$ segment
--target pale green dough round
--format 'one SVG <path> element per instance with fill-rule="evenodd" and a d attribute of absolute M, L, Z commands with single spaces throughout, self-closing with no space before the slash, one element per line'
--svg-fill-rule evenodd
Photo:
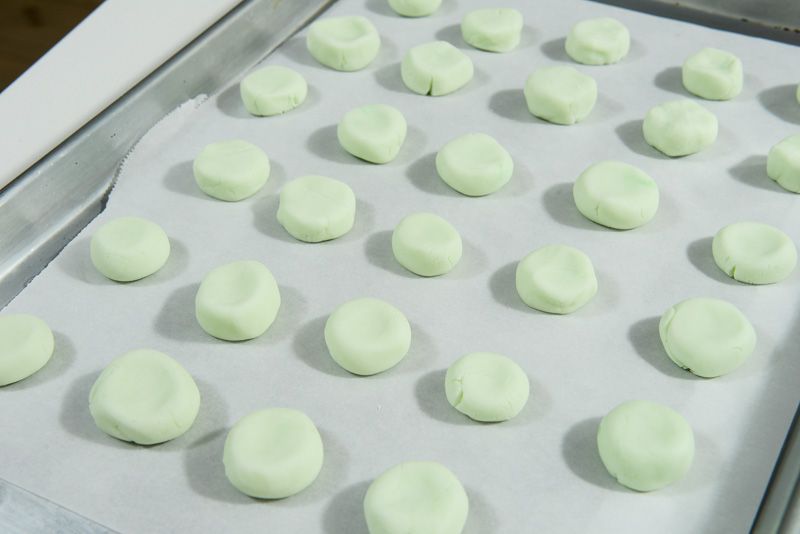
<path fill-rule="evenodd" d="M 429 16 L 439 9 L 442 0 L 388 0 L 390 7 L 397 13 L 402 16 L 409 17 L 420 17 Z"/>
<path fill-rule="evenodd" d="M 255 338 L 264 333 L 275 320 L 281 303 L 281 297 L 277 283 L 268 268 L 258 261 L 237 261 L 216 268 L 206 275 L 199 288 L 195 298 L 196 317 L 202 329 L 212 336 L 226 341 L 240 341 Z"/>
<path fill-rule="evenodd" d="M 466 522 L 469 508 L 468 496 L 461 483 L 451 471 L 439 463 L 427 461 L 414 461 L 402 463 L 386 471 L 373 481 L 367 491 L 364 501 L 364 513 L 370 534 L 460 534 Z"/>
<path fill-rule="evenodd" d="M 2 314 L 0 318 L 0 386 L 5 386 L 22 380 L 32 375 L 46 365 L 54 351 L 54 337 L 52 332 L 45 322 L 35 316 L 26 314 Z"/>
<path fill-rule="evenodd" d="M 450 404 L 459 411 L 477 421 L 486 422 L 496 422 L 505 421 L 517 416 L 528 401 L 530 387 L 529 380 L 523 369 L 514 361 L 503 355 L 485 352 L 478 352 L 465 355 L 448 368 L 445 379 L 446 396 Z"/>
<path fill-rule="evenodd" d="M 797 264 L 797 249 L 789 236 L 775 227 L 762 223 L 745 221 L 729 225 L 721 229 L 715 236 L 712 243 L 712 253 L 717 266 L 729 276 L 741 282 L 752 284 L 771 284 L 781 281 L 791 274 Z"/>
<path fill-rule="evenodd" d="M 267 66 L 254 71 L 243 79 L 240 84 L 240 92 L 245 108 L 252 114 L 258 116 L 271 116 L 281 114 L 296 108 L 305 101 L 308 89 L 305 79 L 297 72 L 289 68 L 281 66 Z"/>
<path fill-rule="evenodd" d="M 298 410 L 282 408 L 270 408 L 251 413 L 238 421 L 229 432 L 224 445 L 223 460 L 226 475 L 232 485 L 244 494 L 261 499 L 282 499 L 298 493 L 312 484 L 322 468 L 324 455 L 322 439 L 315 425 L 308 416 Z"/>
<path fill-rule="evenodd" d="M 362 106 L 347 112 L 337 127 L 337 136 L 342 147 L 352 155 L 369 162 L 379 164 L 387 163 L 394 160 L 406 138 L 407 124 L 402 112 L 391 106 L 380 104 Z"/>
<path fill-rule="evenodd" d="M 588 167 L 577 179 L 573 188 L 573 196 L 578 210 L 587 218 L 597 223 L 611 228 L 624 230 L 639 227 L 652 219 L 658 209 L 659 201 L 659 193 L 657 185 L 645 172 L 634 166 L 619 161 L 604 161 Z"/>
<path fill-rule="evenodd" d="M 685 418 L 669 407 L 651 401 L 635 400 L 618 405 L 600 421 L 597 437 L 598 450 L 602 461 L 609 473 L 621 484 L 629 488 L 642 492 L 660 489 L 683 478 L 691 466 L 694 456 L 695 447 L 693 431 Z"/>
<path fill-rule="evenodd" d="M 670 359 L 678 366 L 689 371 L 698 376 L 709 378 L 724 375 L 738 368 L 752 353 L 756 343 L 756 333 L 748 319 L 733 305 L 723 300 L 708 298 L 693 298 L 678 303 L 664 313 L 659 324 L 659 332 L 662 343 Z"/>
<path fill-rule="evenodd" d="M 582 252 L 572 247 L 564 245 L 547 245 L 532 252 L 519 262 L 516 271 L 516 289 L 522 300 L 530 307 L 544 312 L 556 314 L 566 314 L 571 313 L 583 306 L 596 294 L 598 286 L 596 276 L 590 259 Z"/>
<path fill-rule="evenodd" d="M 472 79 L 474 72 L 473 64 L 469 57 L 448 42 L 442 41 L 434 41 L 414 47 L 407 52 L 401 64 L 401 76 L 404 83 L 410 90 L 421 95 L 440 96 L 454 92 L 464 86 Z"/>
<path fill-rule="evenodd" d="M 195 421 L 200 405 L 200 393 L 192 377 L 176 360 L 158 351 L 145 349 L 131 351 L 115 359 L 103 370 L 90 391 L 89 404 L 91 414 L 96 424 L 102 431 L 115 438 L 144 445 L 157 444 L 177 438 L 186 432 Z"/>
<path fill-rule="evenodd" d="M 510 8 L 485 8 L 473 10 L 466 14 L 462 20 L 461 27 L 462 36 L 465 42 L 478 49 L 494 52 L 509 52 L 519 45 L 523 24 L 523 16 L 518 10 Z"/>
<path fill-rule="evenodd" d="M 573 26 L 566 39 L 565 48 L 568 55 L 576 62 L 588 65 L 604 65 L 617 63 L 628 54 L 630 47 L 630 35 L 628 29 L 620 22 L 612 18 L 604 17 L 581 21 Z"/>
<path fill-rule="evenodd" d="M 728 100 L 735 97 L 741 92 L 743 85 L 743 70 L 741 61 L 738 57 L 728 52 L 714 48 L 704 48 L 687 59 L 684 63 L 682 69 L 682 78 L 684 87 L 690 92 L 702 98 L 710 100 Z"/>
<path fill-rule="evenodd" d="M 448 273 L 459 261 L 462 254 L 462 241 L 458 232 L 448 221 L 437 215 L 429 213 L 415 213 L 405 217 L 395 228 L 392 237 L 392 247 L 395 258 L 406 269 L 421 276 L 431 277 Z"/>
<path fill-rule="evenodd" d="M 398 309 L 382 300 L 371 298 L 362 298 L 346 302 L 337 308 L 327 320 L 324 331 L 325 342 L 332 358 L 344 369 L 354 374 L 363 376 L 376 374 L 395 366 L 407 353 L 411 344 L 411 327 L 405 315 Z"/>
<path fill-rule="evenodd" d="M 356 210 L 356 198 L 351 188 L 343 182 L 327 177 L 315 175 L 307 175 L 289 182 L 281 191 L 277 219 L 287 232 L 298 240 L 314 243 L 335 239 L 349 232 L 354 225 Z"/>
<path fill-rule="evenodd" d="M 568 66 L 552 66 L 539 68 L 528 77 L 524 90 L 524 94 L 530 113 L 540 118 L 556 124 L 569 125 L 574 124 L 586 118 L 592 110 L 597 100 L 597 85 L 594 79 Z"/>
<path fill-rule="evenodd" d="M 161 227 L 146 219 L 135 217 L 122 217 L 110 221 L 101 226 L 90 239 L 90 254 L 92 262 L 98 271 L 109 279 L 120 282 L 130 282 L 146 277 L 156 272 L 164 266 L 170 254 L 170 244 L 169 239 Z"/>
<path fill-rule="evenodd" d="M 468 196 L 484 196 L 495 192 L 504 186 L 510 179 L 513 173 L 514 165 L 511 155 L 494 138 L 482 133 L 474 133 L 460 136 L 446 144 L 436 155 L 435 163 L 437 172 L 444 182 L 452 188 L 461 193 Z"/>
<path fill-rule="evenodd" d="M 226 201 L 238 201 L 251 196 L 263 187 L 270 175 L 270 161 L 266 154 L 258 147 L 246 141 L 240 140 L 230 140 L 210 144 L 206 146 L 194 160 L 193 169 L 196 182 L 200 189 L 209 196 Z"/>
<path fill-rule="evenodd" d="M 312 56 L 320 63 L 330 68 L 341 71 L 356 71 L 364 68 L 374 60 L 380 50 L 381 40 L 376 27 L 366 18 L 362 16 L 344 16 L 323 18 L 312 24 L 307 35 L 307 47 Z"/>
<path fill-rule="evenodd" d="M 796 193 L 800 193 L 800 134 L 795 134 L 784 139 L 771 148 L 768 155 L 767 166 L 767 172 L 768 176 L 786 190 Z"/>
<path fill-rule="evenodd" d="M 667 102 L 652 108 L 647 113 L 643 122 L 643 135 L 648 144 L 670 157 L 676 157 L 688 155 L 698 152 L 712 145 L 717 138 L 718 130 L 718 122 L 716 116 L 699 104 L 689 99 L 680 99 Z"/>

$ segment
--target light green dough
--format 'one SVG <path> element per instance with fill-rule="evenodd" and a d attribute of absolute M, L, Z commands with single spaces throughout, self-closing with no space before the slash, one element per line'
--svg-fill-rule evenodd
<path fill-rule="evenodd" d="M 482 133 L 474 133 L 460 136 L 446 144 L 436 155 L 435 163 L 437 171 L 442 180 L 455 190 L 465 195 L 472 196 L 483 196 L 495 192 L 504 186 L 511 178 L 514 168 L 514 163 L 508 151 L 499 144 L 494 138 Z"/>
<path fill-rule="evenodd" d="M 407 353 L 411 344 L 411 327 L 404 314 L 393 306 L 381 300 L 373 298 L 360 298 L 342 304 L 331 314 L 326 323 L 324 331 L 325 342 L 332 358 L 344 369 L 354 374 L 367 376 L 379 373 L 396 365 Z"/>
<path fill-rule="evenodd" d="M 109 279 L 120 282 L 130 282 L 149 276 L 163 267 L 170 255 L 170 243 L 166 234 L 160 226 L 148 220 L 136 217 L 122 217 L 110 221 L 101 226 L 90 239 L 90 254 L 92 262 L 98 271 Z"/>
<path fill-rule="evenodd" d="M 650 221 L 656 213 L 659 203 L 659 193 L 657 185 L 645 172 L 634 166 L 616 161 L 605 161 L 591 165 L 579 176 L 573 187 L 573 194 L 576 206 L 583 215 L 594 222 L 611 228 L 624 230 L 638 227 Z"/>
<path fill-rule="evenodd" d="M 373 481 L 367 491 L 364 501 L 364 513 L 370 534 L 460 534 L 466 522 L 469 508 L 468 497 L 461 483 L 451 471 L 439 463 L 415 461 L 402 463 L 386 471 Z"/>
<path fill-rule="evenodd" d="M 392 161 L 397 155 L 406 137 L 407 129 L 407 123 L 401 112 L 392 106 L 377 104 L 359 107 L 349 111 L 343 118 L 337 128 L 337 136 L 342 147 L 351 154 L 361 159 L 372 163 L 383 164 Z"/>
<path fill-rule="evenodd" d="M 724 375 L 738 368 L 753 352 L 756 342 L 756 333 L 748 319 L 733 305 L 723 300 L 708 298 L 693 298 L 678 303 L 664 313 L 659 324 L 659 332 L 662 343 L 670 359 L 678 366 L 702 377 L 709 378 Z"/>
<path fill-rule="evenodd" d="M 1 314 L 0 319 L 0 386 L 5 386 L 22 380 L 32 375 L 43 367 L 50 359 L 54 351 L 54 336 L 50 329 L 45 322 L 34 316 L 26 314 Z"/>
<path fill-rule="evenodd" d="M 312 24 L 307 35 L 307 47 L 312 56 L 320 63 L 335 70 L 344 71 L 356 71 L 364 68 L 374 60 L 380 50 L 381 40 L 375 27 L 369 20 L 362 16 L 344 16 L 323 18 Z"/>
<path fill-rule="evenodd" d="M 289 182 L 281 191 L 277 219 L 290 235 L 301 241 L 315 243 L 338 238 L 351 230 L 354 224 L 356 209 L 356 198 L 351 188 L 343 182 L 327 177 L 315 175 L 307 175 Z"/>
<path fill-rule="evenodd" d="M 388 0 L 389 5 L 394 11 L 402 16 L 411 17 L 418 17 L 429 16 L 439 9 L 442 0 Z"/>
<path fill-rule="evenodd" d="M 506 421 L 516 416 L 526 404 L 529 396 L 529 380 L 523 369 L 511 359 L 503 355 L 485 352 L 478 352 L 465 355 L 448 368 L 445 379 L 446 397 L 452 406 L 476 421 L 487 422 Z"/>
<path fill-rule="evenodd" d="M 198 413 L 200 404 L 200 393 L 192 377 L 177 361 L 163 353 L 153 350 L 134 350 L 115 359 L 103 370 L 90 391 L 89 406 L 92 417 L 100 430 L 115 438 L 144 445 L 150 445 L 165 442 L 181 436 L 192 426 Z"/>
<path fill-rule="evenodd" d="M 462 36 L 465 42 L 476 48 L 493 52 L 509 52 L 519 45 L 523 24 L 523 16 L 518 10 L 510 8 L 484 8 L 474 10 L 467 13 L 462 20 L 461 27 Z"/>
<path fill-rule="evenodd" d="M 718 124 L 716 116 L 699 104 L 689 99 L 680 99 L 667 102 L 652 108 L 647 113 L 643 122 L 643 135 L 648 144 L 670 157 L 675 157 L 689 155 L 700 151 L 712 145 L 717 138 L 718 130 Z"/>
<path fill-rule="evenodd" d="M 251 196 L 263 187 L 270 175 L 270 161 L 266 154 L 258 147 L 246 141 L 240 140 L 230 140 L 210 144 L 206 146 L 194 160 L 193 169 L 195 180 L 200 189 L 209 196 L 226 201 L 238 201 Z"/>
<path fill-rule="evenodd" d="M 266 331 L 276 318 L 281 302 L 280 292 L 274 277 L 267 267 L 257 261 L 237 261 L 216 268 L 206 275 L 199 288 L 195 298 L 196 317 L 201 327 L 209 334 L 220 339 L 230 341 L 240 341 L 258 337 Z"/>
<path fill-rule="evenodd" d="M 767 173 L 769 177 L 775 181 L 786 190 L 796 193 L 800 193 L 800 134 L 795 134 L 784 139 L 771 148 L 768 155 L 767 166 Z"/>
<path fill-rule="evenodd" d="M 262 116 L 269 116 L 281 114 L 291 110 L 302 104 L 307 96 L 308 88 L 305 79 L 297 72 L 289 68 L 281 66 L 268 66 L 252 72 L 240 82 L 240 94 L 246 109 L 253 115 Z"/>
<path fill-rule="evenodd" d="M 717 266 L 729 276 L 741 282 L 752 284 L 771 284 L 781 281 L 790 275 L 797 263 L 797 250 L 791 239 L 781 230 L 766 224 L 748 221 L 731 224 L 721 229 L 715 236 L 712 243 L 712 253 Z"/>
<path fill-rule="evenodd" d="M 584 253 L 572 247 L 564 245 L 547 245 L 536 250 L 525 257 L 518 265 L 516 271 L 516 289 L 521 298 L 529 307 L 549 313 L 560 314 L 568 314 L 585 305 L 597 292 L 598 284 L 591 261 Z"/>
<path fill-rule="evenodd" d="M 524 94 L 530 113 L 540 118 L 556 124 L 569 125 L 577 123 L 587 117 L 592 110 L 597 100 L 597 85 L 594 79 L 568 66 L 552 66 L 539 68 L 528 77 L 524 90 Z"/>
<path fill-rule="evenodd" d="M 404 268 L 418 275 L 428 277 L 441 275 L 450 271 L 460 260 L 462 253 L 462 240 L 456 229 L 447 221 L 441 217 L 430 213 L 415 213 L 405 217 L 395 228 L 392 237 L 392 247 L 395 258 Z"/>
<path fill-rule="evenodd" d="M 567 54 L 576 62 L 588 65 L 604 65 L 617 63 L 628 54 L 630 46 L 630 35 L 628 29 L 620 22 L 615 19 L 605 17 L 585 20 L 574 25 L 566 38 L 565 47 Z"/>
<path fill-rule="evenodd" d="M 298 410 L 282 408 L 270 408 L 251 413 L 238 421 L 229 432 L 224 445 L 223 460 L 226 475 L 232 485 L 244 494 L 261 499 L 281 499 L 296 494 L 312 484 L 322 468 L 324 455 L 322 439 L 316 427 L 309 417 Z"/>
<path fill-rule="evenodd" d="M 602 461 L 608 471 L 620 484 L 637 491 L 654 491 L 682 479 L 691 466 L 694 456 L 695 445 L 693 432 L 687 421 L 678 413 L 669 407 L 651 401 L 636 400 L 623 403 L 616 407 L 601 420 L 597 436 L 598 449 Z"/>
<path fill-rule="evenodd" d="M 404 83 L 410 90 L 421 95 L 440 96 L 454 92 L 464 86 L 472 79 L 474 72 L 472 61 L 466 55 L 451 44 L 444 41 L 434 41 L 414 47 L 407 52 L 401 64 L 401 76 Z"/>
<path fill-rule="evenodd" d="M 728 52 L 713 48 L 704 48 L 687 59 L 684 63 L 682 69 L 682 78 L 684 87 L 690 92 L 702 98 L 710 100 L 728 100 L 735 97 L 741 92 L 743 85 L 743 73 L 742 64 L 739 58 Z"/>

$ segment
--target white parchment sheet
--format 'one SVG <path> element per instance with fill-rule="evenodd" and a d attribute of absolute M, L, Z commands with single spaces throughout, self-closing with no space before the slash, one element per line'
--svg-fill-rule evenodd
<path fill-rule="evenodd" d="M 729 281 L 713 264 L 709 240 L 721 226 L 744 219 L 774 224 L 800 242 L 798 200 L 765 177 L 765 154 L 774 143 L 800 129 L 800 107 L 792 99 L 799 55 L 797 48 L 576 0 L 508 2 L 524 12 L 527 25 L 520 48 L 505 55 L 469 49 L 460 41 L 458 23 L 466 11 L 494 3 L 447 0 L 432 18 L 405 19 L 394 16 L 382 0 L 342 0 L 323 16 L 365 13 L 378 27 L 384 42 L 377 60 L 364 71 L 342 74 L 317 65 L 305 50 L 304 35 L 296 36 L 266 61 L 296 68 L 310 83 L 309 99 L 302 107 L 281 117 L 253 118 L 242 109 L 236 85 L 197 106 L 191 102 L 154 127 L 128 159 L 107 207 L 6 309 L 37 314 L 57 332 L 57 351 L 48 366 L 32 378 L 0 390 L 0 476 L 116 530 L 127 532 L 209 532 L 364 533 L 361 502 L 369 481 L 388 468 L 405 460 L 434 459 L 452 468 L 468 490 L 471 507 L 466 533 L 579 532 L 744 532 L 750 525 L 800 395 L 800 273 L 774 286 L 752 287 Z M 197 380 L 204 400 L 196 424 L 185 436 L 160 446 L 140 447 L 113 440 L 95 428 L 87 407 L 88 392 L 99 371 L 114 357 L 141 346 L 161 350 L 178 359 Z M 327 459 L 318 480 L 302 494 L 277 502 L 258 502 L 237 492 L 225 479 L 221 459 L 226 429 L 247 413 L 273 405 L 305 411 L 321 428 Z M 686 479 L 662 491 L 641 495 L 617 485 L 600 464 L 594 440 L 598 419 L 623 400 L 642 398 L 668 404 L 686 416 L 697 434 L 697 458 Z M 747 72 L 744 92 L 732 102 L 702 102 L 720 118 L 718 143 L 703 153 L 671 161 L 648 147 L 640 136 L 641 118 L 652 105 L 683 96 L 678 66 L 701 46 L 719 46 L 740 56 Z M 548 124 L 528 115 L 520 88 L 535 67 L 567 62 L 562 39 L 577 20 L 604 15 L 618 17 L 634 35 L 631 53 L 620 65 L 576 68 L 595 77 L 601 93 L 596 108 L 584 123 L 567 127 Z M 702 381 L 672 365 L 660 346 L 656 320 L 671 304 L 694 295 L 724 298 L 738 306 L 753 322 L 759 337 L 755 353 L 742 368 L 725 377 Z M 203 276 L 215 266 L 242 258 L 264 261 L 278 280 L 284 301 L 276 322 L 262 338 L 242 343 L 226 343 L 207 336 L 194 321 L 194 294 Z M 396 368 L 368 379 L 347 375 L 327 355 L 321 333 L 326 316 L 345 300 L 368 295 L 386 299 L 405 312 L 413 325 L 412 350 Z M 448 406 L 442 387 L 444 369 L 459 356 L 472 351 L 496 351 L 516 359 L 531 376 L 532 392 L 528 406 L 515 421 L 492 425 L 475 424 Z M 571 182 L 588 164 L 615 158 L 640 166 L 658 182 L 663 200 L 654 221 L 628 233 L 605 229 L 582 218 L 571 200 Z M 598 270 L 599 292 L 592 302 L 572 316 L 551 316 L 526 308 L 517 297 L 512 277 L 517 259 L 547 243 L 568 243 L 588 253 Z M 341 240 L 313 245 L 293 241 L 276 222 L 277 194 L 286 181 L 307 173 L 325 174 L 351 184 L 359 199 L 356 227 Z M 172 238 L 173 252 L 165 269 L 150 278 L 130 284 L 108 282 L 91 267 L 88 240 L 99 225 L 124 214 L 156 220 Z M 433 155 L 450 138 L 477 130 L 494 136 L 515 157 L 516 173 L 504 190 L 485 198 L 467 198 L 452 191 L 434 174 Z M 204 196 L 194 184 L 190 162 L 206 143 L 230 138 L 244 138 L 264 148 L 274 164 L 270 181 L 254 198 L 227 204 Z M 429 210 L 449 219 L 466 240 L 464 257 L 452 274 L 425 280 L 402 271 L 390 254 L 390 231 L 404 215 Z M 334 126 L 347 110 L 370 102 L 398 106 L 409 122 L 409 136 L 396 161 L 379 167 L 350 157 L 338 146 Z M 453 40 L 475 63 L 475 80 L 455 94 L 435 99 L 411 94 L 401 83 L 398 62 L 408 47 L 435 39 Z"/>

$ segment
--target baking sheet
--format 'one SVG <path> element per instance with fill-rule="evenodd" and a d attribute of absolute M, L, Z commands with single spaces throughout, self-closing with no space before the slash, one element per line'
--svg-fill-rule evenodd
<path fill-rule="evenodd" d="M 723 225 L 747 218 L 777 225 L 797 240 L 797 200 L 763 176 L 764 155 L 772 144 L 797 130 L 800 112 L 791 97 L 798 49 L 576 0 L 517 3 L 528 23 L 520 49 L 502 56 L 469 49 L 458 40 L 458 21 L 467 10 L 493 2 L 448 2 L 430 19 L 403 19 L 393 16 L 382 0 L 342 0 L 325 15 L 363 13 L 372 19 L 385 39 L 379 58 L 363 72 L 339 73 L 320 67 L 306 54 L 302 35 L 292 39 L 266 62 L 296 67 L 311 84 L 308 102 L 286 116 L 258 119 L 245 114 L 235 85 L 207 101 L 190 102 L 156 126 L 128 158 L 105 210 L 6 310 L 38 314 L 56 331 L 58 349 L 50 365 L 29 380 L 2 389 L 0 476 L 120 532 L 187 531 L 366 532 L 360 505 L 369 481 L 395 463 L 413 459 L 438 460 L 452 469 L 468 489 L 471 509 L 466 532 L 595 531 L 732 532 L 748 529 L 800 395 L 798 273 L 776 286 L 746 287 L 717 272 L 710 255 L 710 237 Z M 95 428 L 87 409 L 88 390 L 103 366 L 114 357 L 143 346 L 172 354 L 197 378 L 204 400 L 195 426 L 177 441 L 141 448 L 110 439 Z M 220 457 L 226 430 L 241 416 L 265 406 L 288 406 L 304 410 L 320 427 L 328 456 L 319 480 L 303 493 L 280 502 L 258 502 L 236 492 L 225 480 Z M 684 414 L 697 432 L 696 464 L 683 482 L 653 494 L 636 494 L 616 485 L 600 464 L 593 441 L 598 418 L 620 402 L 637 397 L 664 402 Z M 747 71 L 744 93 L 731 103 L 703 103 L 721 119 L 720 140 L 706 152 L 668 161 L 643 144 L 639 122 L 650 105 L 683 95 L 677 67 L 687 55 L 708 44 L 739 54 Z M 618 66 L 577 68 L 596 77 L 602 95 L 586 122 L 566 128 L 538 121 L 526 112 L 520 90 L 527 75 L 538 66 L 565 61 L 562 39 L 576 19 L 612 14 L 630 27 L 634 40 L 630 56 Z M 673 366 L 659 347 L 656 318 L 677 300 L 702 295 L 728 299 L 750 316 L 760 337 L 755 354 L 738 372 L 713 380 L 699 380 Z M 284 303 L 276 323 L 259 340 L 227 344 L 206 336 L 193 319 L 193 296 L 205 272 L 239 258 L 266 262 L 280 284 Z M 344 300 L 366 295 L 387 299 L 408 314 L 414 330 L 412 351 L 396 369 L 371 378 L 354 378 L 338 368 L 326 354 L 321 332 L 326 315 Z M 448 406 L 441 387 L 445 367 L 462 354 L 478 350 L 500 351 L 516 359 L 532 377 L 532 400 L 516 420 L 498 425 L 477 425 Z M 584 220 L 572 205 L 569 184 L 586 166 L 602 159 L 620 159 L 640 166 L 659 182 L 663 204 L 651 224 L 630 232 L 610 231 Z M 594 261 L 601 287 L 596 298 L 581 311 L 566 317 L 544 315 L 522 306 L 513 287 L 514 262 L 536 247 L 557 241 L 583 249 Z M 324 174 L 349 182 L 359 198 L 359 218 L 352 233 L 331 243 L 309 245 L 293 241 L 275 221 L 277 193 L 287 180 L 308 173 Z M 99 224 L 120 215 L 139 215 L 158 221 L 173 240 L 170 263 L 153 277 L 127 285 L 104 280 L 88 262 L 88 239 Z M 270 182 L 255 198 L 231 205 L 202 196 L 192 181 L 191 160 L 206 143 L 237 136 L 262 145 L 274 162 Z M 487 198 L 469 199 L 451 191 L 436 177 L 432 154 L 452 137 L 478 130 L 495 136 L 515 158 L 515 176 L 503 190 Z M 407 213 L 425 210 L 441 214 L 459 228 L 466 243 L 464 259 L 452 273 L 437 279 L 414 278 L 394 263 L 389 246 L 390 229 Z M 396 162 L 373 167 L 349 156 L 338 147 L 334 126 L 347 109 L 374 101 L 396 105 L 409 120 L 409 137 Z M 453 40 L 476 64 L 476 78 L 458 93 L 437 99 L 410 94 L 400 82 L 398 62 L 407 48 L 435 38 Z"/>

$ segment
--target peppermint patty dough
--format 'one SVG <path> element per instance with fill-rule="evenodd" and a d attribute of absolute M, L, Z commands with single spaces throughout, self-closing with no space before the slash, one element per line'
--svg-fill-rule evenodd
<path fill-rule="evenodd" d="M 580 22 L 573 26 L 566 39 L 565 48 L 568 55 L 576 62 L 588 65 L 604 65 L 616 63 L 622 59 L 628 54 L 630 46 L 630 35 L 628 29 L 621 23 L 615 19 L 606 17 L 586 20 Z"/>
<path fill-rule="evenodd" d="M 689 99 L 679 99 L 655 106 L 648 111 L 643 122 L 643 135 L 648 144 L 670 157 L 675 157 L 689 155 L 700 151 L 714 143 L 718 133 L 718 124 L 716 116 L 702 106 Z"/>
<path fill-rule="evenodd" d="M 344 71 L 356 71 L 362 69 L 371 63 L 377 55 L 380 48 L 381 40 L 376 28 L 369 20 L 362 16 L 326 17 L 312 24 L 307 35 L 307 47 L 312 56 L 320 63 L 335 70 Z"/>
<path fill-rule="evenodd" d="M 240 93 L 245 107 L 251 114 L 259 116 L 269 116 L 281 114 L 296 108 L 304 102 L 308 91 L 307 84 L 304 78 L 294 70 L 281 66 L 268 66 L 253 72 L 244 78 L 240 84 Z"/>
<path fill-rule="evenodd" d="M 441 0 L 388 0 L 389 5 L 394 11 L 402 16 L 411 17 L 421 17 L 433 14 L 441 6 Z"/>
<path fill-rule="evenodd" d="M 146 219 L 135 217 L 122 217 L 110 221 L 101 226 L 91 238 L 90 249 L 91 260 L 97 270 L 109 279 L 120 282 L 130 282 L 146 277 L 156 272 L 164 266 L 170 254 L 170 243 L 166 234 L 160 226 Z"/>
<path fill-rule="evenodd" d="M 392 247 L 395 258 L 406 269 L 421 276 L 437 276 L 449 272 L 460 260 L 462 253 L 462 241 L 458 232 L 448 221 L 434 214 L 428 213 L 414 213 L 404 218 L 395 228 L 392 237 Z"/>
<path fill-rule="evenodd" d="M 589 76 L 581 73 L 569 66 L 540 67 L 528 77 L 524 90 L 524 94 L 530 113 L 540 118 L 556 124 L 569 125 L 576 123 L 587 117 L 595 105 L 597 97 L 597 86 L 595 80 Z"/>
<path fill-rule="evenodd" d="M 729 276 L 741 282 L 752 284 L 769 284 L 779 282 L 790 275 L 797 263 L 797 250 L 791 239 L 782 231 L 772 226 L 756 222 L 739 222 L 724 227 L 715 236 L 712 243 L 712 253 L 717 266 Z"/>
<path fill-rule="evenodd" d="M 196 317 L 203 330 L 217 338 L 229 341 L 239 341 L 255 338 L 264 333 L 274 321 L 280 307 L 281 299 L 278 286 L 269 269 L 258 261 L 237 261 L 216 268 L 206 275 L 199 288 L 195 298 Z"/>
<path fill-rule="evenodd" d="M 574 184 L 573 195 L 578 210 L 587 218 L 599 224 L 616 229 L 632 229 L 647 223 L 656 213 L 659 202 L 659 192 L 656 183 L 643 171 L 631 165 L 616 161 L 604 161 L 591 166 L 580 175 Z"/>
<path fill-rule="evenodd" d="M 54 337 L 50 329 L 45 322 L 34 316 L 26 314 L 2 314 L 0 318 L 0 386 L 4 386 L 24 379 L 32 375 L 43 367 L 50 359 L 54 351 Z"/>
<path fill-rule="evenodd" d="M 468 497 L 461 483 L 451 471 L 439 463 L 414 461 L 402 463 L 386 471 L 372 482 L 367 491 L 364 501 L 364 513 L 370 534 L 460 534 L 466 522 L 469 506 Z"/>
<path fill-rule="evenodd" d="M 662 317 L 659 324 L 659 333 L 666 352 L 675 364 L 701 377 L 709 378 L 724 375 L 739 367 L 751 355 L 756 343 L 756 333 L 748 319 L 733 305 L 723 300 L 708 298 L 692 298 L 679 303 L 667 310 Z"/>
<path fill-rule="evenodd" d="M 736 96 L 741 92 L 743 84 L 743 73 L 742 64 L 739 58 L 728 52 L 713 48 L 704 48 L 687 59 L 682 68 L 682 78 L 684 86 L 688 91 L 702 98 L 710 100 L 728 100 Z"/>
<path fill-rule="evenodd" d="M 608 471 L 620 484 L 638 491 L 650 491 L 659 489 L 679 480 L 688 472 L 693 460 L 695 447 L 692 429 L 686 420 L 678 413 L 669 407 L 651 401 L 636 400 L 626 402 L 616 407 L 601 420 L 597 436 L 598 449 L 602 461 Z"/>
<path fill-rule="evenodd" d="M 407 129 L 407 123 L 401 112 L 392 106 L 380 104 L 362 106 L 347 112 L 337 127 L 337 136 L 342 147 L 352 155 L 371 163 L 382 164 L 392 161 L 397 155 L 406 137 Z"/>
<path fill-rule="evenodd" d="M 461 25 L 462 36 L 465 42 L 476 48 L 493 52 L 507 52 L 513 50 L 519 44 L 523 25 L 523 16 L 518 10 L 510 8 L 485 8 L 471 11 L 464 16 Z"/>
<path fill-rule="evenodd" d="M 231 140 L 208 144 L 194 160 L 193 169 L 195 180 L 200 189 L 209 196 L 226 201 L 238 201 L 251 196 L 261 189 L 268 179 L 270 174 L 270 161 L 266 154 L 258 147 L 246 141 L 240 140 Z"/>
<path fill-rule="evenodd" d="M 770 178 L 775 181 L 786 190 L 796 193 L 800 193 L 800 134 L 795 134 L 784 139 L 771 148 L 768 155 L 767 166 L 767 173 Z"/>
<path fill-rule="evenodd" d="M 331 314 L 326 323 L 324 331 L 325 342 L 332 358 L 347 371 L 359 375 L 373 375 L 394 367 L 407 353 L 411 344 L 411 330 L 410 325 L 404 314 L 393 306 L 381 300 L 373 298 L 360 298 L 341 305 Z"/>
<path fill-rule="evenodd" d="M 472 196 L 483 196 L 495 192 L 504 186 L 511 178 L 514 168 L 514 163 L 509 153 L 494 138 L 482 133 L 474 133 L 460 136 L 446 144 L 436 155 L 435 163 L 437 171 L 442 180 L 455 190 L 465 195 Z"/>
<path fill-rule="evenodd" d="M 445 379 L 446 397 L 452 406 L 476 421 L 487 422 L 496 422 L 509 420 L 517 415 L 525 405 L 529 396 L 529 379 L 521 367 L 508 357 L 499 354 L 484 352 L 477 352 L 463 356 L 448 368 Z"/>
<path fill-rule="evenodd" d="M 519 263 L 516 270 L 516 290 L 525 304 L 532 308 L 549 313 L 560 314 L 568 314 L 583 306 L 596 294 L 598 285 L 591 261 L 584 253 L 572 247 L 564 245 L 547 245 L 532 252 Z"/>
<path fill-rule="evenodd" d="M 472 61 L 462 52 L 446 41 L 435 41 L 414 47 L 407 52 L 401 64 L 401 76 L 404 83 L 410 90 L 421 95 L 440 96 L 454 92 L 465 85 L 472 79 L 474 72 Z"/>
<path fill-rule="evenodd" d="M 198 413 L 200 402 L 199 390 L 189 373 L 175 360 L 163 353 L 153 350 L 134 350 L 113 360 L 102 372 L 91 389 L 89 403 L 91 414 L 97 426 L 107 434 L 121 440 L 147 445 L 165 442 L 180 436 L 191 427 Z"/>
<path fill-rule="evenodd" d="M 356 208 L 356 198 L 351 188 L 343 182 L 327 177 L 315 175 L 307 175 L 289 182 L 281 191 L 277 219 L 287 232 L 298 240 L 314 243 L 338 238 L 351 230 L 354 224 Z"/>

